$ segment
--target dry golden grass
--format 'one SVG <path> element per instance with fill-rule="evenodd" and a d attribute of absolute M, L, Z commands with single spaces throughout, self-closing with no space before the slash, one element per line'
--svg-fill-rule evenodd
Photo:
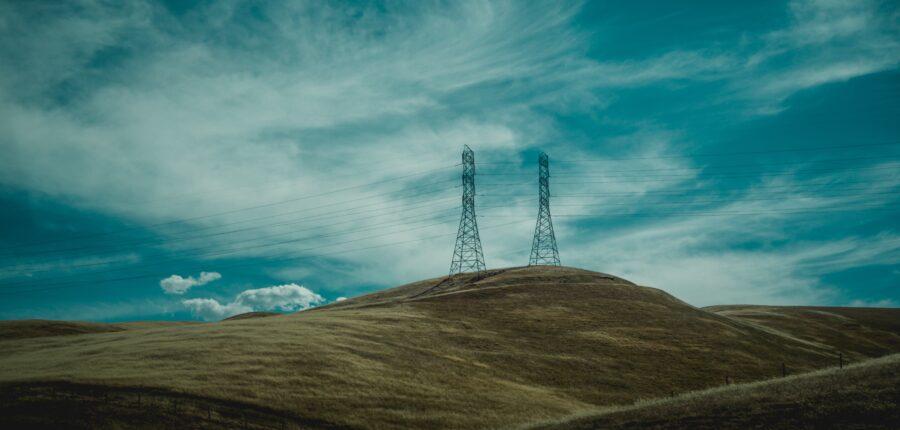
<path fill-rule="evenodd" d="M 6 391 L 30 383 L 70 383 L 149 390 L 245 404 L 288 414 L 296 422 L 310 420 L 306 426 L 362 428 L 499 428 L 566 416 L 602 405 L 628 404 L 638 400 L 722 385 L 726 376 L 735 382 L 752 381 L 780 375 L 782 361 L 795 373 L 835 364 L 834 347 L 776 333 L 769 327 L 694 308 L 659 290 L 636 285 L 608 275 L 568 268 L 536 267 L 494 271 L 482 280 L 466 275 L 422 295 L 443 279 L 427 280 L 292 315 L 224 321 L 219 323 L 132 327 L 124 331 L 0 341 L 0 382 Z M 860 340 L 897 352 L 896 343 L 884 342 L 884 327 L 860 334 Z"/>
<path fill-rule="evenodd" d="M 768 328 L 773 333 L 808 342 L 820 347 L 830 348 L 842 352 L 846 360 L 860 360 L 869 357 L 884 355 L 900 350 L 900 313 L 897 309 L 885 308 L 813 307 L 792 306 L 788 307 L 732 305 L 707 307 L 705 310 Z"/>
<path fill-rule="evenodd" d="M 573 430 L 639 428 L 668 429 L 740 429 L 755 428 L 778 429 L 896 429 L 900 421 L 900 353 L 866 361 L 843 368 L 833 368 L 764 381 L 726 386 L 684 394 L 677 397 L 642 401 L 630 406 L 605 408 L 566 419 L 550 421 L 526 427 L 532 430 Z"/>
<path fill-rule="evenodd" d="M 18 320 L 0 321 L 0 341 L 41 337 L 77 335 L 84 334 L 114 332 L 126 330 L 172 327 L 199 324 L 195 322 L 167 321 L 145 321 L 117 323 L 116 324 L 73 321 L 33 320 Z"/>
<path fill-rule="evenodd" d="M 112 332 L 126 329 L 118 325 L 99 323 L 58 321 L 44 320 L 19 320 L 17 321 L 0 321 L 0 340 L 9 340 L 39 337 L 72 335 L 92 333 Z"/>

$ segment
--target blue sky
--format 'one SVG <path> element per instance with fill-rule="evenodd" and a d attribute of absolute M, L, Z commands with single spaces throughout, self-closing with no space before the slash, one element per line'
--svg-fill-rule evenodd
<path fill-rule="evenodd" d="M 552 209 L 562 263 L 617 275 L 667 291 L 696 306 L 734 303 L 899 306 L 900 238 L 897 221 L 900 162 L 900 13 L 897 2 L 799 0 L 746 2 L 287 2 L 5 2 L 0 5 L 0 261 L 0 319 L 39 318 L 114 321 L 138 319 L 214 319 L 249 310 L 295 310 L 447 272 L 459 218 L 459 153 L 466 143 L 476 152 L 479 225 L 488 267 L 525 265 L 537 210 L 536 160 L 539 150 L 550 154 Z"/>

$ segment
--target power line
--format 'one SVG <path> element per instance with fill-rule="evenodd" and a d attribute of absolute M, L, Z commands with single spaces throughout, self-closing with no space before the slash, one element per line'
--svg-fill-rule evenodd
<path fill-rule="evenodd" d="M 730 172 L 717 172 L 709 173 L 699 170 L 690 173 L 650 175 L 646 174 L 636 175 L 579 174 L 558 174 L 555 176 L 566 176 L 568 180 L 573 177 L 588 178 L 627 179 L 656 178 L 678 178 L 687 177 L 691 178 L 728 177 L 767 176 L 795 175 L 799 173 L 816 173 L 840 171 L 858 171 L 881 170 L 889 169 L 892 170 L 897 170 L 898 166 L 892 165 L 890 166 L 877 166 L 861 168 L 850 168 L 846 167 L 836 168 L 817 168 L 803 169 L 795 171 L 782 172 L 760 171 Z M 526 175 L 526 173 L 499 173 L 492 176 L 519 176 Z M 495 185 L 487 182 L 486 186 Z"/>
<path fill-rule="evenodd" d="M 235 249 L 230 249 L 205 255 L 186 256 L 182 256 L 166 260 L 159 260 L 134 266 L 122 268 L 118 268 L 90 273 L 71 276 L 63 276 L 40 280 L 43 285 L 56 285 L 77 282 L 84 282 L 87 281 L 83 279 L 65 280 L 74 277 L 87 277 L 99 274 L 106 274 L 158 266 L 166 264 L 176 263 L 183 260 L 186 257 L 197 257 L 201 258 L 218 257 L 265 247 L 277 246 L 300 242 L 307 240 L 338 236 L 342 234 L 332 234 L 307 237 L 247 247 L 243 247 Z M 407 232 L 444 224 L 452 218 L 444 216 L 444 220 L 440 222 L 430 224 L 393 232 L 324 245 L 304 249 L 299 251 L 324 248 L 380 237 L 387 235 Z M 11 287 L 27 285 L 36 281 L 28 281 L 4 284 L 4 287 Z M 46 281 L 61 281 L 47 283 Z"/>
<path fill-rule="evenodd" d="M 571 193 L 553 194 L 553 198 L 564 197 L 605 196 L 648 196 L 655 195 L 664 196 L 669 195 L 673 196 L 684 195 L 688 195 L 695 192 L 706 192 L 708 191 L 700 188 L 684 189 L 676 189 L 639 191 L 603 192 L 579 193 Z M 782 192 L 789 192 L 791 191 L 806 192 L 826 190 L 842 190 L 839 188 L 831 188 L 825 189 L 824 187 L 852 184 L 871 184 L 870 180 L 852 181 L 807 183 L 778 186 L 766 186 L 765 190 L 785 190 Z M 738 191 L 751 190 L 754 188 L 743 185 L 739 187 L 717 187 L 715 191 Z M 487 197 L 499 197 L 522 196 L 522 193 L 509 194 L 491 193 L 480 193 L 477 195 Z M 869 190 L 872 186 L 868 186 L 863 188 L 853 188 L 852 190 Z M 850 188 L 845 188 L 845 190 L 850 190 Z"/>
<path fill-rule="evenodd" d="M 447 212 L 454 207 L 449 207 L 440 210 L 392 220 L 385 222 L 368 225 L 364 230 L 368 230 L 374 225 L 378 225 L 391 224 L 396 222 Z M 344 224 L 359 222 L 358 218 L 322 225 L 317 225 L 297 230 L 293 230 L 290 234 L 294 234 L 299 232 L 326 228 Z M 278 233 L 260 237 L 254 237 L 247 239 L 234 241 L 224 244 L 228 246 L 241 243 L 252 242 L 272 238 L 284 236 L 284 233 Z M 111 263 L 105 262 L 95 262 L 91 263 L 87 263 L 70 265 L 66 266 L 66 269 L 109 265 Z M 190 251 L 200 251 L 209 248 L 213 248 L 219 249 L 222 245 L 215 245 L 203 246 L 187 250 Z M 417 209 L 421 209 L 435 206 L 435 203 L 442 203 L 448 199 L 446 198 L 436 202 L 430 202 L 426 205 L 420 205 Z M 388 215 L 396 213 L 407 212 L 409 208 L 404 208 L 403 210 L 381 215 Z M 161 257 L 170 256 L 167 254 L 154 254 L 149 257 Z M 30 271 L 26 268 L 20 268 L 19 271 Z M 190 255 L 179 255 L 178 258 L 182 258 Z M 353 232 L 358 230 L 350 230 L 349 232 Z M 179 250 L 180 253 L 186 250 Z M 204 254 L 202 251 L 198 255 Z M 31 263 L 35 265 L 41 263 Z"/>
<path fill-rule="evenodd" d="M 900 194 L 900 190 L 863 193 L 846 193 L 815 195 L 803 195 L 799 196 L 795 194 L 787 192 L 777 193 L 770 193 L 763 197 L 732 197 L 714 198 L 698 200 L 693 200 L 689 197 L 705 197 L 703 196 L 675 196 L 678 197 L 685 197 L 688 199 L 675 201 L 669 200 L 658 202 L 655 201 L 649 204 L 657 205 L 664 204 L 683 204 L 706 203 L 724 203 L 744 201 L 784 200 L 785 196 L 790 196 L 800 199 L 819 198 L 824 199 L 842 197 L 864 197 L 890 195 Z M 558 203 L 554 206 L 617 205 L 615 204 L 630 205 L 634 205 L 639 203 L 627 202 L 623 203 L 601 202 L 596 203 Z M 525 195 L 514 195 L 510 194 L 505 196 L 521 196 L 514 201 L 518 202 L 525 202 L 533 200 Z M 511 207 L 507 204 L 502 205 L 480 205 L 480 207 L 490 207 L 494 208 L 505 207 Z M 639 195 L 633 196 L 619 196 L 630 199 L 643 197 Z M 554 195 L 553 198 L 566 198 L 566 196 L 558 196 Z"/>
<path fill-rule="evenodd" d="M 145 203 L 152 203 L 162 201 L 169 201 L 173 199 L 178 199 L 190 197 L 200 194 L 214 193 L 218 194 L 225 192 L 245 189 L 250 190 L 254 190 L 265 187 L 268 189 L 283 188 L 290 186 L 296 186 L 298 179 L 283 179 L 274 181 L 270 180 L 250 184 L 224 187 L 213 189 L 208 189 L 165 195 L 151 199 L 127 202 L 130 205 Z M 358 177 L 358 172 L 353 174 L 337 175 L 329 175 L 329 179 L 333 180 L 339 178 Z M 422 158 L 417 156 L 416 161 L 421 164 L 431 164 L 423 162 Z M 392 173 L 396 169 L 381 169 L 377 172 L 391 171 Z M 429 157 L 427 161 L 432 161 L 443 157 Z M 448 166 L 442 168 L 449 168 L 457 166 Z M 352 170 L 359 171 L 358 167 Z M 371 159 L 366 162 L 371 163 Z M 367 164 L 367 167 L 371 164 Z"/>
<path fill-rule="evenodd" d="M 209 214 L 152 224 L 145 226 L 136 226 L 110 232 L 101 232 L 82 235 L 61 239 L 37 242 L 26 243 L 22 243 L 0 247 L 0 250 L 54 243 L 86 238 L 106 236 L 134 230 L 156 228 L 171 225 L 179 224 L 226 215 L 281 205 L 298 201 L 330 195 L 341 192 L 399 180 L 427 174 L 449 169 L 455 167 L 454 165 L 409 174 L 377 181 L 340 188 L 321 193 L 296 197 L 290 199 L 256 205 Z"/>
<path fill-rule="evenodd" d="M 102 242 L 98 245 L 112 245 L 118 247 L 155 243 L 162 244 L 212 237 L 240 232 L 256 230 L 263 228 L 281 225 L 290 225 L 325 218 L 338 218 L 350 215 L 404 206 L 400 205 L 355 212 L 352 210 L 384 204 L 381 202 L 346 208 L 342 208 L 286 221 L 282 221 L 266 224 L 259 224 L 252 226 L 224 232 L 217 232 L 193 236 L 126 239 L 120 242 L 104 243 Z M 368 200 L 380 196 L 398 194 L 395 192 L 387 193 L 307 208 L 283 213 L 241 220 L 234 222 L 192 229 L 186 232 L 195 232 L 212 230 L 232 225 L 243 224 L 248 222 L 276 218 L 286 215 L 298 213 L 306 213 L 311 210 L 364 200 Z M 72 248 L 43 250 L 17 254 L 14 256 L 31 256 L 97 249 L 98 243 Z M 457 188 L 458 186 L 427 190 L 407 196 L 403 196 L 407 198 L 433 194 L 443 192 Z M 450 181 L 439 181 L 418 187 L 412 189 L 428 188 L 430 186 Z"/>
<path fill-rule="evenodd" d="M 88 276 L 132 270 L 150 266 L 156 266 L 180 261 L 186 258 L 199 258 L 203 259 L 244 252 L 253 250 L 302 242 L 310 240 L 341 236 L 354 233 L 387 227 L 409 224 L 395 219 L 385 222 L 372 224 L 360 229 L 352 229 L 348 231 L 317 235 L 285 240 L 277 242 L 271 242 L 242 247 L 238 247 L 211 252 L 204 251 L 205 247 L 197 248 L 189 252 L 173 255 L 161 260 L 157 260 L 145 263 L 87 273 L 40 279 L 41 282 L 58 280 L 73 277 Z M 452 218 L 449 214 L 439 218 L 442 222 L 431 224 L 425 227 L 443 224 Z M 33 280 L 6 283 L 5 286 L 16 286 L 33 282 Z M 428 216 L 446 212 L 454 208 L 447 208 L 443 210 L 424 214 Z M 409 230 L 402 230 L 389 234 L 401 233 Z M 283 236 L 279 234 L 268 236 L 273 237 Z M 415 230 L 423 227 L 417 227 L 410 230 Z M 323 247 L 334 246 L 334 245 L 323 245 Z"/>
<path fill-rule="evenodd" d="M 712 153 L 697 153 L 686 155 L 690 157 L 718 157 L 740 155 L 755 155 L 781 153 L 804 152 L 815 152 L 833 150 L 863 148 L 892 146 L 900 144 L 900 142 L 886 142 L 884 143 L 847 145 L 825 147 L 807 148 L 790 148 L 770 150 Z M 649 159 L 684 158 L 684 155 L 669 155 L 667 156 L 639 157 L 621 158 L 610 158 L 606 160 L 626 160 Z M 589 158 L 576 161 L 570 161 L 563 160 L 558 163 L 579 163 L 591 160 Z M 597 161 L 607 161 L 603 159 L 597 159 Z"/>
<path fill-rule="evenodd" d="M 569 217 L 588 218 L 634 216 L 650 216 L 648 217 L 679 215 L 706 216 L 732 216 L 780 214 L 809 213 L 857 212 L 863 210 L 880 210 L 891 211 L 899 209 L 898 207 L 886 207 L 883 205 L 876 205 L 874 206 L 855 206 L 851 208 L 840 207 L 809 209 L 792 209 L 746 212 L 702 211 L 682 211 L 660 212 L 645 213 L 635 212 L 619 212 L 615 213 L 611 212 L 586 214 L 561 214 L 553 215 L 556 217 Z M 522 217 L 525 215 L 485 215 L 484 218 L 503 218 Z"/>
<path fill-rule="evenodd" d="M 448 233 L 414 239 L 367 247 L 324 253 L 319 253 L 314 256 L 295 256 L 277 259 L 270 259 L 265 263 L 298 261 L 305 259 L 317 257 L 338 255 L 348 253 L 381 248 L 453 236 L 457 233 Z M 0 296 L 17 295 L 17 294 L 43 292 L 71 288 L 81 285 L 85 285 L 86 281 L 78 281 L 64 285 L 58 284 L 50 286 L 44 285 L 48 288 L 7 291 L 0 290 Z M 89 285 L 92 286 L 108 283 L 153 278 L 157 278 L 161 275 L 158 273 L 145 273 L 145 274 L 109 279 L 111 278 L 90 281 Z M 498 228 L 515 224 L 522 223 L 523 219 L 515 221 L 483 227 L 482 230 Z M 258 262 L 251 262 L 242 264 L 231 264 L 228 268 L 236 268 L 253 266 L 259 264 Z M 314 250 L 318 247 L 314 247 L 298 251 L 301 252 L 306 252 L 310 250 Z"/>
<path fill-rule="evenodd" d="M 720 157 L 742 155 L 755 155 L 781 153 L 820 151 L 891 146 L 900 144 L 900 142 L 885 142 L 883 143 L 831 146 L 811 148 L 791 148 L 767 150 L 713 153 L 690 153 L 678 155 L 647 156 L 645 157 L 619 157 L 597 158 L 584 158 L 577 160 L 564 160 L 554 161 L 555 163 L 568 164 L 575 164 L 587 162 L 602 162 L 613 161 L 667 159 L 676 158 L 711 157 Z M 521 164 L 521 162 L 482 162 L 481 164 Z"/>
<path fill-rule="evenodd" d="M 643 172 L 669 171 L 688 170 L 703 170 L 715 168 L 758 167 L 783 166 L 807 166 L 811 164 L 845 163 L 849 161 L 872 160 L 885 160 L 885 156 L 868 156 L 864 157 L 858 157 L 834 159 L 816 160 L 810 160 L 798 162 L 766 163 L 721 164 L 710 164 L 698 166 L 663 168 L 630 169 L 620 170 L 603 170 L 604 173 L 620 173 Z M 479 173 L 479 175 L 494 176 L 517 175 L 523 175 L 528 174 L 521 172 L 490 172 L 486 173 Z M 578 175 L 578 172 L 570 172 L 564 169 L 562 173 L 557 173 L 553 176 L 561 176 Z M 573 162 L 567 164 L 575 164 Z"/>

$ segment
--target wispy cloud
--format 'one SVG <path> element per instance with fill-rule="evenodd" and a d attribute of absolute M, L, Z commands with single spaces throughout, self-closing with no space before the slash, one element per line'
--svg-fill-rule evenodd
<path fill-rule="evenodd" d="M 692 107 L 727 104 L 733 111 L 773 114 L 782 111 L 788 98 L 799 91 L 896 67 L 899 55 L 896 16 L 882 13 L 883 2 L 795 1 L 787 7 L 787 20 L 777 28 L 650 53 L 612 60 L 594 54 L 591 49 L 608 41 L 577 21 L 584 5 L 578 2 L 403 2 L 384 5 L 273 3 L 258 5 L 250 15 L 242 1 L 214 2 L 175 15 L 155 2 L 109 3 L 82 1 L 50 8 L 29 2 L 0 4 L 0 72 L 0 183 L 146 226 L 184 218 L 195 219 L 176 228 L 151 227 L 163 243 L 134 250 L 136 262 L 146 254 L 184 256 L 205 269 L 219 258 L 311 256 L 268 271 L 283 283 L 325 268 L 338 276 L 324 289 L 377 280 L 387 284 L 444 273 L 455 233 L 459 150 L 465 143 L 476 149 L 478 161 L 519 161 L 524 152 L 539 147 L 573 159 L 602 159 L 609 149 L 639 159 L 627 161 L 608 160 L 615 170 L 677 169 L 683 175 L 660 181 L 635 180 L 636 174 L 587 181 L 573 178 L 582 193 L 625 193 L 662 205 L 652 193 L 686 187 L 714 192 L 716 183 L 704 183 L 702 167 L 689 158 L 653 158 L 684 153 L 696 145 L 682 130 L 636 114 L 621 131 L 597 136 L 614 101 L 639 88 L 659 91 L 698 84 L 710 88 L 684 102 Z M 796 179 L 731 194 L 731 204 L 702 206 L 716 216 L 657 219 L 605 234 L 604 242 L 564 252 L 570 264 L 611 267 L 658 286 L 676 285 L 691 300 L 705 300 L 699 285 L 721 292 L 721 301 L 820 300 L 827 290 L 807 268 L 819 261 L 864 257 L 841 247 L 861 247 L 862 237 L 825 239 L 793 248 L 724 249 L 721 243 L 782 238 L 803 216 L 775 212 L 771 208 L 801 207 L 808 211 L 857 201 L 809 193 L 786 194 L 783 201 L 760 201 L 774 188 L 799 183 Z M 481 228 L 490 265 L 521 264 L 520 252 L 529 246 L 530 221 L 504 226 L 502 216 L 532 214 L 534 203 L 525 184 L 522 200 L 481 198 L 478 204 L 504 206 L 485 210 Z M 574 243 L 600 230 L 558 217 L 560 241 Z M 216 317 L 248 306 L 244 303 L 198 299 L 193 305 Z M 554 212 L 582 213 L 597 210 L 584 199 L 554 200 Z M 225 225 L 257 228 L 198 239 L 183 239 L 194 226 L 218 232 Z M 306 196 L 444 167 L 436 172 L 302 200 Z M 172 293 L 184 292 L 201 279 L 169 278 Z M 346 219 L 341 212 L 361 203 L 378 210 Z M 611 194 L 591 201 L 627 210 L 627 202 Z M 433 194 L 415 197 L 409 189 L 434 183 Z M 770 210 L 757 218 L 728 213 Z M 612 259 L 604 246 L 619 246 L 621 256 Z M 700 269 L 712 274 L 696 281 Z"/>
<path fill-rule="evenodd" d="M 761 39 L 761 47 L 750 55 L 746 64 L 751 72 L 740 79 L 739 84 L 752 90 L 746 96 L 759 99 L 761 112 L 773 113 L 780 111 L 782 101 L 797 91 L 820 85 L 842 81 L 896 67 L 900 62 L 900 28 L 896 24 L 897 15 L 883 14 L 881 2 L 868 0 L 851 2 L 823 0 L 795 0 L 790 3 L 791 21 L 789 27 L 763 35 Z"/>
<path fill-rule="evenodd" d="M 896 200 L 896 196 L 872 200 L 870 193 L 896 189 L 900 180 L 887 169 L 877 169 L 894 164 L 874 164 L 875 169 L 839 173 L 800 179 L 785 171 L 786 175 L 770 179 L 727 200 L 695 206 L 686 200 L 674 208 L 675 214 L 636 223 L 629 227 L 595 234 L 602 236 L 602 240 L 580 244 L 568 257 L 576 264 L 610 271 L 647 285 L 660 287 L 695 305 L 730 303 L 799 304 L 822 304 L 831 302 L 838 297 L 834 287 L 818 280 L 822 273 L 836 272 L 863 265 L 900 265 L 900 236 L 890 233 L 867 237 L 830 238 L 819 240 L 800 240 L 796 237 L 802 230 L 824 225 L 841 215 L 835 208 L 886 207 Z M 857 177 L 870 179 L 873 187 L 865 193 L 822 194 L 810 191 L 808 184 L 835 183 Z M 641 209 L 653 213 L 653 202 Z M 705 195 L 698 200 L 709 202 Z"/>

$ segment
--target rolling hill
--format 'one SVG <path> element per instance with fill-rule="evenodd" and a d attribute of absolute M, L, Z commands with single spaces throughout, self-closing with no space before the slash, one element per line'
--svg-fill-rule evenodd
<path fill-rule="evenodd" d="M 641 402 L 630 406 L 601 409 L 597 412 L 529 427 L 532 430 L 575 430 L 641 428 L 664 429 L 730 429 L 741 430 L 749 428 L 783 429 L 895 429 L 900 421 L 900 353 L 865 361 L 843 369 L 831 368 L 788 377 L 744 384 L 724 386 L 674 397 Z"/>
<path fill-rule="evenodd" d="M 117 331 L 0 340 L 0 392 L 3 396 L 2 420 L 34 427 L 159 426 L 161 421 L 178 427 L 343 428 L 505 428 L 592 411 L 603 405 L 626 405 L 642 399 L 669 396 L 731 383 L 755 381 L 782 375 L 782 365 L 792 374 L 836 365 L 839 352 L 854 361 L 900 351 L 899 310 L 837 310 L 839 323 L 804 324 L 805 315 L 786 308 L 720 307 L 699 310 L 658 289 L 639 286 L 615 276 L 566 267 L 533 267 L 505 269 L 422 281 L 298 313 L 276 317 L 234 319 L 217 323 L 136 326 Z M 855 328 L 852 336 L 839 335 L 847 320 Z M 39 413 L 53 407 L 66 419 Z M 761 312 L 787 313 L 788 321 Z"/>

